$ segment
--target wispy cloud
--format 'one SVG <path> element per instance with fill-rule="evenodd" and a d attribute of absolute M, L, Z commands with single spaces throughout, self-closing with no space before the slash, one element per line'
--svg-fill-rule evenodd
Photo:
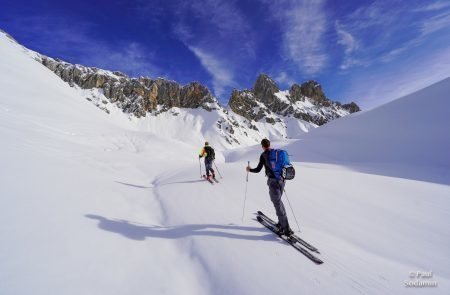
<path fill-rule="evenodd" d="M 382 0 L 376 0 L 367 5 L 362 5 L 358 8 L 346 16 L 345 19 L 352 24 L 354 29 L 358 30 L 379 25 L 389 26 L 398 21 L 398 16 L 401 11 L 401 6 L 400 9 L 390 1 Z"/>
<path fill-rule="evenodd" d="M 244 52 L 250 55 L 254 55 L 253 42 L 251 35 L 251 31 L 249 25 L 245 17 L 235 4 L 236 1 L 208 0 L 191 0 L 184 3 L 186 10 L 179 12 L 184 13 L 188 13 L 188 15 L 182 15 L 185 21 L 186 17 L 191 18 L 194 16 L 198 19 L 206 22 L 208 31 L 201 33 L 200 39 L 203 37 L 210 41 L 214 40 L 223 41 L 230 41 L 239 40 L 239 44 L 235 44 Z M 214 39 L 209 38 L 214 37 Z"/>
<path fill-rule="evenodd" d="M 424 6 L 413 9 L 413 11 L 422 11 L 422 12 L 426 11 L 430 11 L 441 10 L 441 9 L 450 7 L 450 2 L 446 0 L 442 1 L 436 1 L 432 3 L 430 3 Z"/>
<path fill-rule="evenodd" d="M 377 71 L 369 75 L 361 75 L 357 76 L 352 79 L 352 87 L 343 95 L 350 99 L 357 100 L 363 109 L 369 109 L 416 91 L 446 78 L 450 77 L 450 46 L 433 54 L 426 56 L 422 59 L 414 62 L 406 62 L 401 65 L 393 65 L 387 70 Z M 370 87 L 368 84 L 370 80 Z"/>
<path fill-rule="evenodd" d="M 304 73 L 313 75 L 318 73 L 323 69 L 327 62 L 328 58 L 324 48 L 324 35 L 327 29 L 328 24 L 323 0 L 300 0 L 302 1 L 289 0 L 277 1 L 279 2 L 266 1 L 270 8 L 274 17 L 280 24 L 282 30 L 284 50 L 287 58 L 295 63 L 299 70 Z"/>
<path fill-rule="evenodd" d="M 225 94 L 225 87 L 235 85 L 233 78 L 233 74 L 219 59 L 197 47 L 189 46 L 189 48 L 197 57 L 200 61 L 203 67 L 212 75 L 213 79 L 212 83 L 213 85 L 215 94 L 220 97 Z"/>
<path fill-rule="evenodd" d="M 212 77 L 212 84 L 215 95 L 219 97 L 224 96 L 226 88 L 236 86 L 234 78 L 235 69 L 242 60 L 247 59 L 251 59 L 255 57 L 254 46 L 250 26 L 245 17 L 235 4 L 235 1 L 206 0 L 207 1 L 194 0 L 181 3 L 177 2 L 177 21 L 172 24 L 172 30 L 175 36 L 186 45 L 186 46 L 199 60 L 201 64 Z"/>
<path fill-rule="evenodd" d="M 341 69 L 346 70 L 356 66 L 369 66 L 375 63 L 390 62 L 398 56 L 413 48 L 417 47 L 427 42 L 428 36 L 436 32 L 450 27 L 450 11 L 441 11 L 448 6 L 440 2 L 436 2 L 425 7 L 420 7 L 412 10 L 410 6 L 418 5 L 414 3 L 396 3 L 393 6 L 391 1 L 381 0 L 377 0 L 366 6 L 362 6 L 341 19 L 337 22 L 335 27 L 338 38 L 338 43 L 344 47 L 345 53 L 341 65 Z M 427 15 L 417 15 L 426 11 Z"/>
<path fill-rule="evenodd" d="M 377 61 L 383 53 L 384 48 L 388 47 L 390 36 L 398 27 L 395 23 L 398 19 L 401 11 L 396 7 L 389 5 L 386 1 L 376 0 L 370 4 L 361 6 L 335 22 L 335 29 L 338 39 L 337 43 L 344 47 L 344 54 L 341 64 L 340 69 L 345 70 L 358 66 L 363 66 L 367 67 Z M 370 33 L 371 39 L 366 39 Z"/>
<path fill-rule="evenodd" d="M 347 69 L 352 66 L 360 64 L 360 61 L 357 60 L 353 58 L 352 57 L 353 52 L 358 49 L 359 45 L 358 41 L 353 37 L 353 35 L 342 28 L 338 21 L 336 21 L 335 26 L 336 31 L 338 36 L 338 40 L 337 43 L 344 46 L 344 60 L 340 67 L 340 68 L 344 70 Z"/>
<path fill-rule="evenodd" d="M 149 56 L 153 56 L 139 44 L 134 42 L 128 44 L 125 44 L 118 49 L 114 48 L 114 49 L 107 46 L 100 45 L 90 52 L 90 54 L 83 58 L 83 63 L 87 65 L 94 65 L 97 67 L 107 69 L 124 71 L 125 72 L 132 76 L 140 76 L 147 75 L 154 78 L 158 75 L 161 75 L 161 70 L 150 62 L 149 63 Z"/>
<path fill-rule="evenodd" d="M 355 50 L 358 48 L 358 43 L 352 35 L 348 32 L 341 28 L 341 27 L 337 21 L 336 24 L 336 30 L 338 34 L 339 39 L 338 40 L 338 44 L 342 44 L 345 48 L 345 52 L 346 54 L 350 54 Z"/>
<path fill-rule="evenodd" d="M 429 17 L 424 20 L 416 22 L 417 32 L 415 36 L 407 41 L 391 50 L 383 55 L 380 60 L 384 62 L 388 62 L 392 60 L 397 56 L 402 53 L 412 48 L 417 47 L 426 42 L 429 35 L 447 28 L 450 28 L 450 11 Z M 443 35 L 444 38 L 449 38 L 450 34 L 448 32 Z"/>
<path fill-rule="evenodd" d="M 295 83 L 294 79 L 293 79 L 289 76 L 287 72 L 282 71 L 277 75 L 274 77 L 275 81 L 283 85 L 290 86 Z"/>
<path fill-rule="evenodd" d="M 421 26 L 421 35 L 425 36 L 426 35 L 430 34 L 445 28 L 449 28 L 450 26 L 450 10 L 448 11 L 434 16 L 424 21 L 422 25 Z"/>

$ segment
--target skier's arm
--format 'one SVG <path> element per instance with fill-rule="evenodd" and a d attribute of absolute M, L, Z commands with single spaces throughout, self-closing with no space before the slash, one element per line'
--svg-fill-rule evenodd
<path fill-rule="evenodd" d="M 264 165 L 264 159 L 262 155 L 261 154 L 259 162 L 257 167 L 249 170 L 250 172 L 255 173 L 259 173 L 263 167 Z"/>
<path fill-rule="evenodd" d="M 202 148 L 199 154 L 199 158 L 203 157 L 206 153 L 204 148 Z"/>

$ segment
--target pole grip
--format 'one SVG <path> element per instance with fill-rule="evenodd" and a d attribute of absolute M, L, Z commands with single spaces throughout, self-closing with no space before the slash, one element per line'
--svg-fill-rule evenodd
<path fill-rule="evenodd" d="M 246 181 L 248 182 L 248 176 L 249 172 L 247 171 Z M 250 161 L 248 161 L 248 167 L 250 167 Z"/>

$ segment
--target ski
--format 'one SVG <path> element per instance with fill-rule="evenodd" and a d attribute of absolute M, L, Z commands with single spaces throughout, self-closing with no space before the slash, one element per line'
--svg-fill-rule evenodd
<path fill-rule="evenodd" d="M 296 235 L 294 234 L 290 236 L 290 237 L 294 239 L 299 243 L 305 247 L 309 250 L 318 253 L 320 253 L 318 249 L 305 241 Z M 258 211 L 257 214 L 263 218 L 268 222 L 275 226 L 276 224 L 273 220 L 260 211 Z"/>
<path fill-rule="evenodd" d="M 203 175 L 203 178 L 207 181 L 212 184 L 214 184 L 214 182 L 210 179 L 207 178 L 206 175 Z"/>
<path fill-rule="evenodd" d="M 219 182 L 216 178 L 212 178 L 212 179 L 214 182 L 219 183 Z"/>
<path fill-rule="evenodd" d="M 322 264 L 323 262 L 322 260 L 310 253 L 307 249 L 302 247 L 295 239 L 288 237 L 284 235 L 279 235 L 279 233 L 278 228 L 269 222 L 260 215 L 257 216 L 257 221 L 277 235 L 282 239 L 285 241 L 312 261 L 317 264 Z"/>

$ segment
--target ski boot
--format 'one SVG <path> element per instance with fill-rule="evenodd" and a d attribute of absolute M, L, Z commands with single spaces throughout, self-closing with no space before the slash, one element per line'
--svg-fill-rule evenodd
<path fill-rule="evenodd" d="M 294 231 L 289 227 L 285 228 L 281 228 L 280 227 L 279 232 L 280 237 L 282 235 L 286 235 L 284 236 L 289 237 L 294 234 Z"/>

